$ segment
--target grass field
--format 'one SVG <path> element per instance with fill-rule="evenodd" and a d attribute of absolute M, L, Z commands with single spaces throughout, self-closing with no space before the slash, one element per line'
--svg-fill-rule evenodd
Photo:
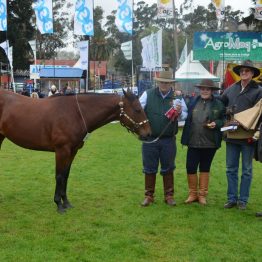
<path fill-rule="evenodd" d="M 249 204 L 246 212 L 235 209 L 226 210 L 222 207 L 226 200 L 225 149 L 224 145 L 218 152 L 213 163 L 208 200 L 208 206 L 204 207 L 196 203 L 189 205 L 183 204 L 187 194 L 187 185 L 185 171 L 185 160 L 186 148 L 181 146 L 178 140 L 177 168 L 175 174 L 175 195 L 177 207 L 169 207 L 163 203 L 162 179 L 158 175 L 156 191 L 156 203 L 148 208 L 140 207 L 144 191 L 144 178 L 142 174 L 141 155 L 141 143 L 117 124 L 110 124 L 94 132 L 77 155 L 72 167 L 68 187 L 68 196 L 75 207 L 63 215 L 57 213 L 53 198 L 55 184 L 54 173 L 54 154 L 50 153 L 24 150 L 5 140 L 0 153 L 0 261 L 91 261 L 120 262 L 152 261 L 156 262 L 179 261 L 262 261 L 262 220 L 255 217 L 255 212 L 262 210 L 262 164 L 254 162 L 254 176 Z"/>

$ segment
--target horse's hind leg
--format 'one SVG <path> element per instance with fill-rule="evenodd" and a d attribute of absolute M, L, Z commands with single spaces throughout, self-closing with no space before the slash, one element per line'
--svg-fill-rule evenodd
<path fill-rule="evenodd" d="M 55 203 L 57 204 L 58 212 L 62 213 L 64 212 L 66 208 L 72 207 L 67 197 L 66 189 L 67 187 L 67 182 L 69 175 L 71 164 L 73 160 L 76 153 L 76 151 L 73 155 L 69 149 L 63 148 L 63 150 L 56 151 L 56 186 L 54 198 Z"/>

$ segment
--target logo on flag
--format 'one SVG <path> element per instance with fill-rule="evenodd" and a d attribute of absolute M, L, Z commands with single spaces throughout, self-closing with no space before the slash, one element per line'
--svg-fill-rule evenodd
<path fill-rule="evenodd" d="M 125 32 L 131 35 L 132 35 L 133 25 L 133 0 L 117 0 L 119 4 L 115 20 L 116 25 L 118 28 L 120 32 Z"/>
<path fill-rule="evenodd" d="M 75 7 L 74 24 L 74 33 L 77 35 L 84 35 L 93 36 L 94 34 L 93 14 L 93 0 L 77 0 Z"/>
<path fill-rule="evenodd" d="M 41 33 L 42 34 L 52 34 L 53 32 L 53 15 L 52 4 L 52 0 L 44 0 L 46 1 L 40 0 L 34 0 L 33 4 L 32 6 L 35 12 L 36 17 L 36 21 L 37 27 Z"/>
<path fill-rule="evenodd" d="M 225 0 L 212 0 L 212 2 L 214 6 L 216 9 L 216 13 L 217 19 L 221 20 L 224 19 L 225 9 Z"/>
<path fill-rule="evenodd" d="M 173 4 L 172 0 L 159 0 L 157 1 L 158 13 L 158 17 L 161 18 L 173 18 Z"/>

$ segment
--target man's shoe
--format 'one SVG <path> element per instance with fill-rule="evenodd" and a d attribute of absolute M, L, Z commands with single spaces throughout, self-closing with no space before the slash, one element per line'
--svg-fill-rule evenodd
<path fill-rule="evenodd" d="M 240 202 L 238 204 L 238 209 L 241 210 L 246 210 L 246 203 Z"/>
<path fill-rule="evenodd" d="M 228 208 L 226 209 L 232 208 L 236 206 L 237 206 L 237 202 L 227 202 L 224 206 L 224 208 Z"/>
<path fill-rule="evenodd" d="M 166 204 L 172 206 L 176 206 L 176 203 L 173 197 L 172 196 L 168 196 L 167 198 L 166 196 L 165 202 Z"/>
<path fill-rule="evenodd" d="M 150 205 L 154 202 L 154 198 L 150 196 L 146 196 L 144 200 L 141 204 L 142 207 L 146 207 Z"/>

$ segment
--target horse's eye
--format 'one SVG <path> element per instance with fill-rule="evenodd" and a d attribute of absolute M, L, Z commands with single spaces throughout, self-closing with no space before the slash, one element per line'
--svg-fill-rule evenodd
<path fill-rule="evenodd" d="M 141 109 L 134 109 L 136 113 L 141 113 Z"/>

